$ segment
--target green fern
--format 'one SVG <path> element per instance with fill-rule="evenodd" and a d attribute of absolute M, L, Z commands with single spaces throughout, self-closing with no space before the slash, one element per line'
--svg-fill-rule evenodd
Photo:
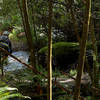
<path fill-rule="evenodd" d="M 23 96 L 22 94 L 16 92 L 19 90 L 16 88 L 14 88 L 6 86 L 4 87 L 0 87 L 0 100 L 9 100 L 9 98 L 19 97 L 22 98 L 27 98 L 31 99 L 31 98 L 27 96 Z"/>

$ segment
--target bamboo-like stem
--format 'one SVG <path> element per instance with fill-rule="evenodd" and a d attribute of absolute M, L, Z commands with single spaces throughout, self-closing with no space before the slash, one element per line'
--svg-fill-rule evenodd
<path fill-rule="evenodd" d="M 48 47 L 48 81 L 47 94 L 47 100 L 52 100 L 52 11 L 53 7 L 52 0 L 49 0 L 49 12 L 48 25 L 48 42 L 49 40 Z"/>

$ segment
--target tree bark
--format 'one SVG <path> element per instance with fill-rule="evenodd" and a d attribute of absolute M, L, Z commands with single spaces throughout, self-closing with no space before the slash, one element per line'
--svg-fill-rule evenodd
<path fill-rule="evenodd" d="M 4 76 L 3 65 L 2 56 L 1 58 L 2 54 L 0 50 L 0 63 L 1 75 Z"/>
<path fill-rule="evenodd" d="M 30 27 L 28 17 L 27 4 L 27 0 L 22 0 L 23 14 L 23 22 L 24 20 L 23 24 L 24 22 L 24 27 L 27 40 L 30 52 L 30 58 L 32 66 L 35 67 L 35 53 L 33 44 L 32 35 L 30 29 Z"/>
<path fill-rule="evenodd" d="M 95 36 L 94 31 L 94 23 L 90 23 L 93 25 L 90 26 L 91 30 L 91 38 L 92 42 L 93 56 L 93 75 L 92 86 L 96 88 L 100 87 L 99 86 L 99 68 L 98 63 L 97 50 L 97 45 Z M 93 90 L 93 98 L 94 96 L 93 100 L 97 100 L 96 96 L 96 92 Z"/>
<path fill-rule="evenodd" d="M 53 7 L 52 0 L 49 0 L 49 13 L 48 26 L 48 42 L 49 40 L 48 45 L 48 86 L 47 89 L 48 87 L 47 92 L 47 100 L 52 100 L 52 9 Z"/>
<path fill-rule="evenodd" d="M 86 9 L 85 18 L 83 28 L 82 39 L 80 45 L 80 49 L 79 62 L 77 72 L 76 82 L 75 86 L 74 95 L 73 99 L 75 100 L 79 100 L 80 94 L 80 92 L 81 78 L 84 66 L 85 56 L 86 48 L 86 44 L 88 33 L 89 25 L 90 21 L 91 9 L 91 0 L 87 0 L 86 5 L 85 4 Z"/>
<path fill-rule="evenodd" d="M 38 64 L 38 58 L 39 60 L 38 53 L 38 46 L 37 48 L 38 44 L 38 41 L 36 28 L 35 19 L 35 15 L 34 6 L 35 6 L 33 1 L 31 0 L 30 0 L 31 6 L 30 4 L 31 12 L 31 16 L 33 27 L 34 38 L 35 50 L 35 54 L 38 56 L 35 57 L 36 63 L 37 66 Z"/>

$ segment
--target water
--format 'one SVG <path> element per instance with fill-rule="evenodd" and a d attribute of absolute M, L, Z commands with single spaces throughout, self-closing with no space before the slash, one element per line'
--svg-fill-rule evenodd
<path fill-rule="evenodd" d="M 16 60 L 9 56 L 8 57 L 8 64 L 6 65 L 4 65 L 4 70 L 7 71 L 12 71 L 20 69 L 27 68 L 22 64 L 20 63 Z M 28 63 L 29 53 L 30 52 L 20 51 L 16 51 L 18 52 L 13 52 L 12 55 L 13 55 L 22 61 L 26 63 Z"/>

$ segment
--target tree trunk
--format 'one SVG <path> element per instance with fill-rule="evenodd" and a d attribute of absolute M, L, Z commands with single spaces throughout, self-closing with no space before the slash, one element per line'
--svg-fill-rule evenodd
<path fill-rule="evenodd" d="M 52 100 L 52 9 L 53 7 L 52 0 L 49 0 L 49 13 L 48 26 L 48 42 L 49 40 L 48 47 L 48 86 L 47 89 L 48 87 L 47 92 L 47 100 Z"/>
<path fill-rule="evenodd" d="M 1 75 L 4 76 L 3 66 L 2 55 L 1 50 L 0 53 L 0 63 Z"/>
<path fill-rule="evenodd" d="M 100 87 L 99 86 L 99 74 L 98 76 L 99 72 L 98 60 L 97 53 L 97 45 L 95 36 L 94 31 L 94 25 L 95 24 L 91 23 L 92 24 L 90 28 L 91 28 L 91 38 L 92 42 L 93 56 L 93 75 L 92 86 L 96 88 Z M 97 100 L 96 96 L 96 92 L 94 90 L 93 92 L 93 98 L 94 96 L 93 100 Z"/>
<path fill-rule="evenodd" d="M 81 78 L 84 66 L 85 56 L 86 48 L 86 44 L 88 33 L 89 25 L 90 21 L 91 9 L 91 0 L 87 0 L 86 4 L 85 7 L 86 5 L 86 10 L 84 23 L 83 28 L 82 39 L 80 45 L 80 50 L 79 63 L 77 71 L 77 74 L 75 88 L 74 95 L 73 99 L 75 100 L 79 100 L 80 94 L 80 92 Z"/>
<path fill-rule="evenodd" d="M 31 16 L 33 28 L 33 30 L 34 36 L 33 34 L 34 38 L 35 50 L 35 54 L 38 56 L 35 57 L 36 61 L 36 65 L 38 65 L 38 58 L 39 60 L 38 53 L 38 46 L 37 48 L 38 44 L 38 41 L 36 29 L 35 19 L 35 15 L 34 6 L 35 6 L 33 1 L 31 0 L 30 0 L 31 6 L 30 4 L 31 12 Z"/>
<path fill-rule="evenodd" d="M 22 0 L 23 14 L 23 22 L 24 20 L 23 24 L 24 22 L 24 27 L 27 40 L 30 52 L 30 58 L 32 66 L 35 67 L 35 55 L 33 43 L 32 36 L 30 29 L 29 21 L 28 18 L 27 5 L 27 0 Z"/>

